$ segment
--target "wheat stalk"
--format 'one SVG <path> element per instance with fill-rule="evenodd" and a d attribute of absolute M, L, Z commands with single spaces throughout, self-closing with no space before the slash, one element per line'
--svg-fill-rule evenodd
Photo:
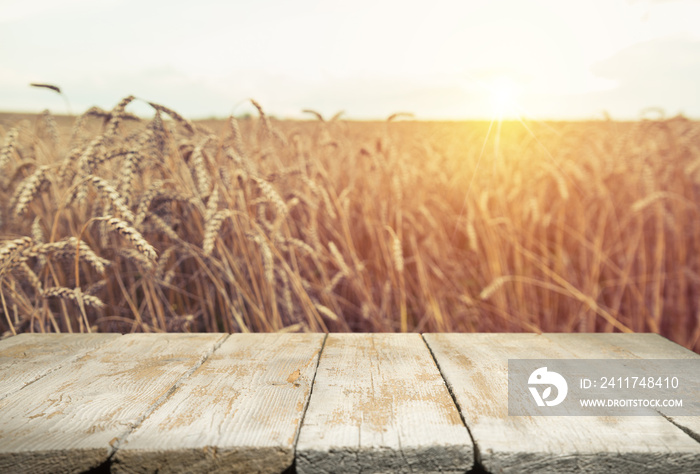
<path fill-rule="evenodd" d="M 661 191 L 656 191 L 658 192 L 653 192 L 647 196 L 641 199 L 636 201 L 632 204 L 631 209 L 633 213 L 637 213 L 641 211 L 655 202 L 661 200 L 672 197 L 672 193 Z"/>
<path fill-rule="evenodd" d="M 254 180 L 258 186 L 260 190 L 267 200 L 273 204 L 277 211 L 277 219 L 281 219 L 286 215 L 288 210 L 287 205 L 271 184 L 264 180 L 260 178 L 254 177 Z"/>
<path fill-rule="evenodd" d="M 202 247 L 205 255 L 210 255 L 213 250 L 215 242 L 224 219 L 231 216 L 230 210 L 223 210 L 215 213 L 206 223 Z"/>
<path fill-rule="evenodd" d="M 289 277 L 285 271 L 280 271 L 278 273 L 282 282 L 282 292 L 283 300 L 285 304 L 285 308 L 289 317 L 293 317 L 295 313 L 295 308 L 293 302 L 292 296 L 292 292 L 290 286 Z"/>
<path fill-rule="evenodd" d="M 111 112 L 111 118 L 108 123 L 107 128 L 104 135 L 108 139 L 116 135 L 119 125 L 122 120 L 126 106 L 132 102 L 136 98 L 133 96 L 127 96 L 120 101 Z"/>
<path fill-rule="evenodd" d="M 45 239 L 43 230 L 41 226 L 41 219 L 38 215 L 32 222 L 31 233 L 32 238 L 37 244 L 41 244 L 45 243 Z M 38 262 L 40 266 L 45 266 L 46 261 L 44 256 L 39 256 Z"/>
<path fill-rule="evenodd" d="M 239 159 L 243 159 L 245 156 L 244 146 L 243 143 L 242 136 L 238 122 L 234 116 L 230 116 L 228 121 L 233 143 L 233 148 L 236 154 Z"/>
<path fill-rule="evenodd" d="M 82 293 L 79 288 L 74 289 L 63 287 L 53 287 L 45 290 L 43 293 L 43 298 L 58 298 L 70 301 L 78 305 L 82 304 L 98 309 L 104 308 L 105 304 L 97 297 L 91 295 L 83 294 Z"/>
<path fill-rule="evenodd" d="M 272 135 L 272 127 L 268 117 L 263 110 L 261 105 L 256 101 L 254 99 L 250 99 L 251 103 L 257 109 L 261 121 L 263 126 L 263 129 L 267 134 Z"/>
<path fill-rule="evenodd" d="M 157 111 L 163 112 L 168 115 L 173 119 L 184 127 L 192 135 L 196 134 L 194 125 L 191 121 L 186 119 L 179 114 L 173 110 L 167 107 L 151 102 L 146 102 Z"/>
<path fill-rule="evenodd" d="M 103 274 L 106 268 L 111 262 L 98 256 L 87 243 L 74 237 L 70 237 L 56 242 L 44 243 L 33 246 L 24 253 L 28 256 L 40 259 L 46 256 L 50 256 L 54 259 L 73 258 L 78 254 L 79 258 L 87 263 L 98 273 Z"/>
<path fill-rule="evenodd" d="M 330 241 L 328 245 L 332 256 L 338 267 L 342 273 L 348 276 L 351 274 L 350 269 L 346 263 L 342 255 L 338 249 L 334 242 Z"/>
<path fill-rule="evenodd" d="M 0 270 L 10 266 L 13 262 L 15 256 L 22 253 L 22 251 L 30 247 L 33 243 L 32 237 L 26 236 L 5 242 L 3 246 L 0 249 Z"/>
<path fill-rule="evenodd" d="M 59 137 L 57 125 L 53 117 L 48 109 L 43 111 L 41 115 L 43 120 L 44 126 L 53 145 L 55 148 L 59 143 L 60 139 Z"/>
<path fill-rule="evenodd" d="M 404 261 L 401 240 L 394 233 L 393 238 L 392 250 L 394 265 L 396 272 L 401 273 L 404 271 Z"/>
<path fill-rule="evenodd" d="M 285 241 L 286 244 L 290 244 L 297 248 L 301 250 L 306 254 L 311 255 L 315 254 L 315 249 L 301 239 L 295 238 L 290 238 Z"/>
<path fill-rule="evenodd" d="M 172 240 L 178 242 L 183 241 L 180 237 L 170 225 L 161 217 L 157 214 L 153 213 L 148 216 L 148 221 L 153 223 L 155 228 L 167 236 Z"/>
<path fill-rule="evenodd" d="M 319 303 L 315 303 L 315 306 L 319 313 L 320 313 L 328 318 L 333 321 L 338 321 L 339 319 L 338 315 L 329 308 Z"/>
<path fill-rule="evenodd" d="M 265 237 L 261 234 L 248 234 L 248 238 L 259 245 L 262 257 L 265 280 L 270 284 L 274 284 L 274 257 Z"/>
<path fill-rule="evenodd" d="M 203 151 L 203 148 L 210 140 L 208 136 L 206 139 L 195 147 L 193 151 L 191 160 L 194 168 L 197 186 L 200 196 L 207 196 L 211 189 L 212 184 L 209 175 L 207 167 L 206 158 Z"/>
<path fill-rule="evenodd" d="M 216 186 L 208 199 L 205 214 L 205 222 L 210 221 L 218 211 L 219 197 L 219 192 Z"/>
<path fill-rule="evenodd" d="M 0 172 L 3 172 L 5 168 L 12 158 L 15 150 L 17 141 L 19 135 L 19 131 L 16 127 L 9 130 L 5 137 L 2 148 L 0 148 Z"/>
<path fill-rule="evenodd" d="M 469 245 L 470 250 L 474 252 L 478 252 L 478 239 L 476 230 L 474 224 L 471 219 L 467 219 L 466 226 L 466 233 Z"/>
<path fill-rule="evenodd" d="M 135 226 L 139 227 L 145 220 L 148 215 L 148 212 L 152 203 L 156 197 L 163 196 L 164 190 L 163 188 L 166 182 L 162 180 L 156 180 L 150 187 L 141 197 L 136 210 L 135 221 L 134 220 Z M 172 198 L 172 194 L 168 194 L 168 199 Z"/>
<path fill-rule="evenodd" d="M 312 114 L 311 115 L 315 116 L 317 120 L 321 122 L 325 122 L 325 121 L 322 115 L 318 112 L 314 110 L 310 109 L 304 109 L 303 108 L 302 113 Z"/>
<path fill-rule="evenodd" d="M 138 168 L 138 164 L 140 156 L 138 152 L 131 150 L 126 153 L 126 154 L 122 163 L 118 188 L 120 193 L 124 196 L 123 201 L 125 204 L 130 202 L 128 196 L 132 187 L 132 182 Z"/>
<path fill-rule="evenodd" d="M 480 292 L 479 297 L 482 301 L 488 299 L 497 291 L 508 281 L 512 280 L 513 276 L 500 276 L 495 278 L 491 283 Z"/>
<path fill-rule="evenodd" d="M 158 258 L 157 253 L 155 250 L 136 229 L 130 226 L 127 222 L 115 217 L 110 217 L 105 219 L 110 227 L 111 227 L 124 237 L 140 252 L 147 258 L 155 262 Z"/>
<path fill-rule="evenodd" d="M 39 278 L 33 270 L 29 266 L 26 262 L 22 262 L 18 267 L 24 277 L 28 280 L 30 284 L 38 294 L 42 294 L 43 290 L 42 284 Z"/>
<path fill-rule="evenodd" d="M 413 118 L 415 114 L 408 112 L 396 112 L 398 113 L 394 113 L 387 117 L 386 122 L 391 122 L 400 118 Z"/>
<path fill-rule="evenodd" d="M 323 289 L 324 293 L 329 294 L 333 292 L 335 288 L 346 276 L 346 274 L 342 271 L 338 271 L 333 277 L 326 287 Z"/>
<path fill-rule="evenodd" d="M 135 218 L 133 213 L 129 210 L 124 201 L 124 200 L 113 186 L 105 180 L 97 176 L 93 175 L 88 178 L 93 184 L 103 198 L 105 199 L 118 211 L 119 215 L 129 222 L 134 222 Z"/>
<path fill-rule="evenodd" d="M 158 159 L 162 159 L 164 155 L 167 144 L 166 139 L 166 130 L 163 123 L 161 111 L 157 109 L 154 117 L 148 126 L 150 132 L 147 143 L 153 148 L 154 148 Z"/>
<path fill-rule="evenodd" d="M 145 269 L 150 269 L 154 268 L 154 262 L 151 260 L 138 250 L 129 248 L 121 249 L 120 248 L 119 255 Z"/>
<path fill-rule="evenodd" d="M 28 177 L 20 184 L 16 193 L 12 200 L 15 203 L 14 208 L 14 215 L 18 218 L 23 216 L 29 205 L 38 193 L 41 186 L 48 181 L 46 173 L 49 168 L 48 166 L 42 166 L 36 170 L 33 174 Z"/>
<path fill-rule="evenodd" d="M 49 89 L 51 90 L 58 93 L 58 94 L 62 94 L 62 93 L 61 89 L 57 86 L 51 84 L 39 83 L 30 83 L 30 87 L 43 88 Z"/>
<path fill-rule="evenodd" d="M 105 139 L 105 135 L 100 135 L 91 140 L 90 142 L 80 155 L 78 159 L 78 168 L 82 178 L 90 175 L 95 167 L 104 159 L 105 151 L 103 146 Z M 82 201 L 85 195 L 81 195 L 78 200 Z"/>

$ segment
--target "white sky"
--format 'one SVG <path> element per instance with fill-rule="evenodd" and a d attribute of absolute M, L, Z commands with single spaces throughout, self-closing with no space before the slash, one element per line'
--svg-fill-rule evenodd
<path fill-rule="evenodd" d="M 64 101 L 51 91 L 29 88 L 29 82 L 47 82 L 61 86 L 76 113 L 94 105 L 109 109 L 129 93 L 170 107 L 189 117 L 221 116 L 249 111 L 246 99 L 255 97 L 269 113 L 282 117 L 299 117 L 303 108 L 311 108 L 329 116 L 342 109 L 349 118 L 383 118 L 396 111 L 411 111 L 420 119 L 491 118 L 500 102 L 509 116 L 515 103 L 520 111 L 533 118 L 600 118 L 604 109 L 614 118 L 638 118 L 645 107 L 661 107 L 668 117 L 680 113 L 700 119 L 700 0 L 482 0 L 435 0 L 419 2 L 407 0 L 250 0 L 246 1 L 52 0 L 0 0 L 0 110 L 66 112 Z M 149 109 L 132 106 L 131 110 L 146 113 Z"/>

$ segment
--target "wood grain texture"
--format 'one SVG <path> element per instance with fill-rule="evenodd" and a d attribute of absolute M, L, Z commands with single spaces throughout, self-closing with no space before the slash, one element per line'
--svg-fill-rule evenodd
<path fill-rule="evenodd" d="M 508 358 L 576 358 L 565 346 L 555 343 L 545 335 L 525 334 L 426 334 L 424 337 L 432 351 L 441 370 L 456 399 L 476 444 L 479 461 L 489 472 L 618 472 L 622 473 L 657 472 L 700 472 L 700 444 L 662 417 L 544 417 L 508 416 L 507 379 Z"/>
<path fill-rule="evenodd" d="M 309 396 L 325 334 L 237 334 L 231 336 L 190 377 L 183 381 L 170 397 L 161 405 L 131 434 L 116 452 L 112 472 L 142 473 L 147 472 L 178 472 L 187 473 L 238 472 L 243 473 L 282 472 L 293 464 L 296 437 Z"/>
<path fill-rule="evenodd" d="M 700 359 L 700 355 L 685 348 L 657 334 L 650 333 L 640 334 L 622 334 L 618 333 L 600 334 L 546 334 L 548 338 L 560 345 L 567 347 L 578 358 L 590 358 L 594 357 L 615 358 L 670 359 Z M 676 425 L 697 441 L 700 442 L 700 416 L 667 416 L 668 420 Z"/>
<path fill-rule="evenodd" d="M 116 338 L 65 367 L 51 373 L 0 401 L 0 472 L 26 472 L 37 473 L 78 472 L 93 468 L 105 462 L 118 444 L 169 392 L 178 381 L 203 360 L 226 335 L 218 334 L 131 334 Z"/>
<path fill-rule="evenodd" d="M 372 472 L 464 472 L 473 466 L 473 445 L 451 397 L 423 340 L 418 334 L 331 334 L 327 338 L 319 365 L 309 405 L 299 436 L 297 447 L 296 469 L 299 473 Z"/>
<path fill-rule="evenodd" d="M 0 399 L 20 390 L 25 386 L 62 367 L 67 365 L 93 350 L 120 336 L 119 334 L 22 334 L 0 341 Z"/>

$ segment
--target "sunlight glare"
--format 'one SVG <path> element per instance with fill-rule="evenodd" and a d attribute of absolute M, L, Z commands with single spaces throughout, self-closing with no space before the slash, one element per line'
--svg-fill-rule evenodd
<path fill-rule="evenodd" d="M 516 106 L 516 101 L 518 89 L 517 85 L 513 80 L 506 76 L 499 76 L 492 81 L 487 87 L 491 95 L 491 99 L 493 111 L 496 117 L 500 119 L 510 115 L 515 114 Z"/>

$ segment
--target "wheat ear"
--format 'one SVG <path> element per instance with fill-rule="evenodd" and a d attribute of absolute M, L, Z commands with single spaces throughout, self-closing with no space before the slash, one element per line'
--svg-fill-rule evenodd
<path fill-rule="evenodd" d="M 195 147 L 192 153 L 192 164 L 194 168 L 196 178 L 197 188 L 201 196 L 205 196 L 209 194 L 212 185 L 207 168 L 206 158 L 203 151 L 204 146 L 209 142 L 209 138 L 206 138 L 205 140 Z"/>
<path fill-rule="evenodd" d="M 127 96 L 120 101 L 111 112 L 111 118 L 107 126 L 107 130 L 105 132 L 105 137 L 110 138 L 116 134 L 118 127 L 122 120 L 126 106 L 136 98 L 133 96 Z"/>
<path fill-rule="evenodd" d="M 155 103 L 149 102 L 147 103 L 156 110 L 167 114 L 174 120 L 181 124 L 190 134 L 195 134 L 195 128 L 192 122 L 186 119 L 179 114 L 173 110 L 161 105 Z"/>
<path fill-rule="evenodd" d="M 140 252 L 149 259 L 155 262 L 158 257 L 154 247 L 150 245 L 140 233 L 126 222 L 115 217 L 107 218 L 107 224 L 124 237 Z"/>
<path fill-rule="evenodd" d="M 224 219 L 231 216 L 230 210 L 222 210 L 215 213 L 207 222 L 205 228 L 205 233 L 202 247 L 205 255 L 210 255 L 213 251 L 215 242 Z"/>
<path fill-rule="evenodd" d="M 23 216 L 28 206 L 37 194 L 40 188 L 47 180 L 46 172 L 48 168 L 47 166 L 42 166 L 20 184 L 18 191 L 13 199 L 15 206 L 14 215 L 19 218 Z"/>
<path fill-rule="evenodd" d="M 59 143 L 59 137 L 57 125 L 55 120 L 52 115 L 48 109 L 47 109 L 42 112 L 42 117 L 45 129 L 54 147 L 56 147 Z"/>
<path fill-rule="evenodd" d="M 53 287 L 45 290 L 43 293 L 43 298 L 58 298 L 71 301 L 76 304 L 80 305 L 81 301 L 84 305 L 99 309 L 103 308 L 105 305 L 99 298 L 91 295 L 84 294 L 78 289 L 73 289 L 65 287 Z"/>
<path fill-rule="evenodd" d="M 134 222 L 134 214 L 129 210 L 124 201 L 124 200 L 113 186 L 105 180 L 97 176 L 92 175 L 89 179 L 93 184 L 103 198 L 110 202 L 122 217 L 129 222 Z"/>
<path fill-rule="evenodd" d="M 9 263 L 15 253 L 20 252 L 25 249 L 29 247 L 33 244 L 33 238 L 26 236 L 9 241 L 6 241 L 2 247 L 0 247 L 0 267 L 4 267 L 8 263 Z"/>
<path fill-rule="evenodd" d="M 12 158 L 16 145 L 17 139 L 19 135 L 19 132 L 17 128 L 12 128 L 6 135 L 2 148 L 0 150 L 0 172 L 2 172 Z"/>
<path fill-rule="evenodd" d="M 302 113 L 312 114 L 311 115 L 315 116 L 317 120 L 321 122 L 325 122 L 325 120 L 322 115 L 318 112 L 314 110 L 310 109 L 304 109 L 303 108 Z"/>

